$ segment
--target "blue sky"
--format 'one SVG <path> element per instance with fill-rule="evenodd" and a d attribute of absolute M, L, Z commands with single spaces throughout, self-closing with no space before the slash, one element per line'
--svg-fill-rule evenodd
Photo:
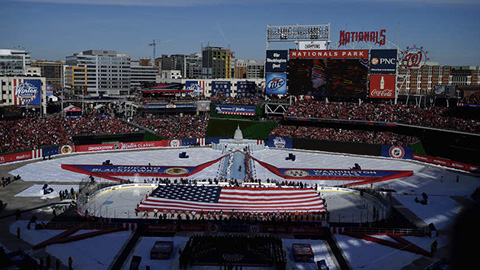
<path fill-rule="evenodd" d="M 167 54 L 187 54 L 200 51 L 202 45 L 229 47 L 236 53 L 236 58 L 261 60 L 265 58 L 266 25 L 331 24 L 331 42 L 338 42 L 339 30 L 358 31 L 377 31 L 385 28 L 387 39 L 403 48 L 415 45 L 424 47 L 430 59 L 443 65 L 480 65 L 480 0 L 299 0 L 295 1 L 279 0 L 84 0 L 24 0 L 20 1 L 0 0 L 0 48 L 22 47 L 31 52 L 32 59 L 65 60 L 65 56 L 89 49 L 107 49 L 130 55 L 134 60 L 143 57 L 152 57 L 152 47 L 147 45 L 154 40 L 169 40 L 170 42 L 158 45 L 156 55 Z M 292 48 L 294 44 L 274 44 L 271 48 Z"/>

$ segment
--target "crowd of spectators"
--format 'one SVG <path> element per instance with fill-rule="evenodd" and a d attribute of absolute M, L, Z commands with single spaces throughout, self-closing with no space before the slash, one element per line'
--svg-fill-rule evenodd
<path fill-rule="evenodd" d="M 479 105 L 480 103 L 480 91 L 476 91 L 469 96 L 463 99 L 462 102 L 470 104 L 474 104 Z"/>
<path fill-rule="evenodd" d="M 94 117 L 66 118 L 60 115 L 54 115 L 54 116 L 38 118 L 27 118 L 15 120 L 0 121 L 0 136 L 2 139 L 2 144 L 0 144 L 0 153 L 18 151 L 26 149 L 39 149 L 37 148 L 73 143 L 73 136 L 85 134 L 113 134 L 138 131 L 139 129 L 113 117 Z"/>
<path fill-rule="evenodd" d="M 164 138 L 171 139 L 194 138 L 204 138 L 206 133 L 209 116 L 207 114 L 203 115 L 182 115 L 178 114 L 174 115 L 164 115 L 148 114 L 143 116 L 136 116 L 133 120 L 134 123 L 147 128 L 153 131 L 158 135 Z"/>
<path fill-rule="evenodd" d="M 420 107 L 411 105 L 382 103 L 373 103 L 333 102 L 329 102 L 306 100 L 299 101 L 289 107 L 285 116 L 330 119 L 355 120 L 372 121 L 398 123 L 417 126 L 421 126 L 475 133 L 480 133 L 480 123 L 476 121 L 449 116 L 447 107 Z"/>
<path fill-rule="evenodd" d="M 353 142 L 358 142 L 376 144 L 396 145 L 407 146 L 419 140 L 417 137 L 398 134 L 392 132 L 384 131 L 355 130 L 336 128 L 329 128 L 305 126 L 278 125 L 270 134 L 271 136 L 292 137 L 314 139 Z"/>

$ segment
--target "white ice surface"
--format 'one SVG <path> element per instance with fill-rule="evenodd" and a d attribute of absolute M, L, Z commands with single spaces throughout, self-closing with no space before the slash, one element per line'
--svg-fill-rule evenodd
<path fill-rule="evenodd" d="M 433 222 L 439 230 L 450 228 L 461 208 L 460 204 L 449 196 L 462 196 L 468 198 L 480 184 L 480 179 L 462 174 L 458 183 L 454 180 L 458 173 L 439 167 L 434 167 L 414 162 L 381 158 L 289 150 L 275 150 L 269 149 L 256 152 L 252 156 L 278 167 L 301 168 L 320 168 L 347 169 L 358 163 L 363 169 L 394 170 L 414 170 L 414 176 L 377 183 L 376 187 L 392 188 L 398 192 L 394 196 L 409 209 L 428 224 Z M 83 155 L 77 154 L 62 158 L 58 158 L 26 164 L 11 172 L 14 175 L 20 174 L 24 180 L 46 182 L 79 181 L 86 176 L 60 169 L 61 163 L 72 164 L 100 164 L 108 158 L 113 164 L 124 165 L 183 165 L 197 165 L 221 156 L 221 152 L 206 148 L 194 148 L 190 149 L 175 149 L 100 153 Z M 100 236 L 72 243 L 52 246 L 46 249 L 67 264 L 68 255 L 73 257 L 75 269 L 105 269 L 128 238 L 129 232 L 124 232 Z M 341 235 L 335 236 L 353 269 L 400 269 L 422 256 L 373 243 Z M 60 232 L 49 230 L 27 232 L 25 223 L 22 230 L 22 237 L 33 238 L 28 242 L 38 242 L 47 239 Z M 433 238 L 423 237 L 408 239 L 428 251 Z M 218 168 L 217 164 L 197 174 L 197 178 L 214 178 Z M 256 163 L 256 177 L 273 179 L 273 174 L 264 169 Z M 414 202 L 415 197 L 420 197 L 423 191 L 430 197 L 426 206 Z M 137 252 L 148 252 L 154 243 L 142 240 L 138 246 L 145 245 L 145 250 Z M 438 242 L 440 248 L 448 243 L 447 236 L 440 235 Z M 291 152 L 296 155 L 296 161 L 286 161 L 285 157 Z M 186 150 L 190 159 L 179 159 L 178 154 Z M 302 240 L 314 245 L 318 245 L 318 240 Z M 11 232 L 15 235 L 16 223 L 11 226 Z M 327 185 L 335 185 L 339 183 L 328 182 Z"/>

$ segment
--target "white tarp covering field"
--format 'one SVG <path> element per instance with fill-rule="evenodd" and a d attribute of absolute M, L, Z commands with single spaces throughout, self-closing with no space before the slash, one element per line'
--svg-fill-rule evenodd
<path fill-rule="evenodd" d="M 415 162 L 389 159 L 303 151 L 266 149 L 252 153 L 255 158 L 278 167 L 299 168 L 316 168 L 349 169 L 357 162 L 363 169 L 380 170 L 413 170 L 415 175 L 374 184 L 374 187 L 383 187 L 395 190 L 394 197 L 427 224 L 434 223 L 439 230 L 450 229 L 462 206 L 450 196 L 460 196 L 468 198 L 480 184 L 479 178 Z M 13 176 L 18 174 L 26 181 L 35 181 L 35 185 L 16 195 L 24 197 L 40 196 L 41 183 L 49 183 L 56 193 L 61 189 L 69 189 L 70 185 L 63 186 L 62 182 L 79 182 L 87 176 L 61 169 L 61 164 L 99 164 L 108 159 L 115 165 L 173 165 L 195 166 L 222 156 L 221 152 L 206 148 L 188 148 L 186 149 L 175 149 L 97 153 L 93 154 L 75 154 L 65 157 L 29 163 L 10 172 Z M 75 269 L 106 269 L 128 237 L 130 232 L 121 232 L 96 237 L 72 243 L 49 246 L 46 251 L 58 257 L 66 264 L 68 256 L 73 256 Z M 369 242 L 341 235 L 335 236 L 353 269 L 400 269 L 422 256 Z M 32 231 L 24 232 L 22 238 L 31 243 L 36 243 L 50 237 L 59 232 Z M 316 258 L 327 257 L 327 263 L 332 269 L 336 269 L 319 240 L 301 240 L 311 244 L 314 249 Z M 218 162 L 190 178 L 204 179 L 216 177 L 219 166 Z M 146 252 L 143 247 L 150 249 L 153 242 L 162 238 L 145 238 L 139 242 L 135 251 L 138 255 Z M 279 178 L 256 163 L 255 174 L 257 178 L 279 179 Z M 428 250 L 434 239 L 425 237 L 416 239 L 407 239 Z M 133 195 L 144 196 L 144 192 L 135 192 L 131 190 L 123 195 L 129 201 L 135 202 L 136 198 L 129 198 Z M 423 191 L 429 196 L 428 204 L 424 205 L 415 202 L 415 197 L 421 198 Z M 448 244 L 448 238 L 442 235 L 437 239 L 439 248 Z M 177 155 L 185 150 L 191 158 L 181 160 Z M 19 221 L 11 225 L 11 233 L 15 232 L 17 226 L 27 226 Z M 338 182 L 319 181 L 315 183 L 331 186 L 339 184 Z M 296 154 L 296 161 L 284 160 L 289 153 Z M 186 238 L 174 238 L 179 247 L 186 242 Z M 299 265 L 296 269 L 316 269 L 310 266 Z M 162 267 L 172 267 L 173 262 L 162 262 Z M 286 246 L 291 245 L 290 240 L 284 240 Z M 132 179 L 142 183 L 144 178 Z M 456 181 L 456 175 L 460 175 L 460 182 Z M 327 204 L 332 204 L 336 200 L 330 200 Z"/>

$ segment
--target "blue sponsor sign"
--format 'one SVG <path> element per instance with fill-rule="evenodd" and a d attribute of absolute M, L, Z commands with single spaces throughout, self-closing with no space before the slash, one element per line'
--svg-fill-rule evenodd
<path fill-rule="evenodd" d="M 284 73 L 267 73 L 266 76 L 266 94 L 278 94 L 285 95 L 287 92 L 287 75 Z"/>
<path fill-rule="evenodd" d="M 268 136 L 268 140 L 265 143 L 266 146 L 273 148 L 293 148 L 293 139 L 288 137 L 272 136 Z"/>
<path fill-rule="evenodd" d="M 254 116 L 255 114 L 255 106 L 251 106 L 231 105 L 215 105 L 215 112 L 219 114 L 243 115 Z"/>
<path fill-rule="evenodd" d="M 397 49 L 390 49 L 388 50 L 370 50 L 370 72 L 373 74 L 396 74 L 397 58 Z"/>
<path fill-rule="evenodd" d="M 230 96 L 231 90 L 231 82 L 229 81 L 212 81 L 212 95 L 215 96 Z"/>
<path fill-rule="evenodd" d="M 16 86 L 14 92 L 14 96 L 19 99 L 22 105 L 40 105 L 41 103 L 41 80 L 37 79 L 25 79 Z"/>
<path fill-rule="evenodd" d="M 251 81 L 241 81 L 237 82 L 237 93 L 236 97 L 254 97 L 255 95 L 256 90 L 256 86 L 255 82 Z"/>
<path fill-rule="evenodd" d="M 386 145 L 382 145 L 381 150 L 381 156 L 386 157 L 388 157 L 398 159 L 413 159 L 413 148 L 409 147 L 399 146 Z"/>
<path fill-rule="evenodd" d="M 375 178 L 391 176 L 396 174 L 400 171 L 393 171 L 371 170 L 364 170 L 342 169 L 306 169 L 284 168 L 277 168 L 278 172 L 283 175 L 291 177 L 305 178 L 308 177 L 318 177 L 322 178 L 327 177 L 335 177 L 348 179 L 349 178 Z"/>
<path fill-rule="evenodd" d="M 266 55 L 266 72 L 286 72 L 287 70 L 287 64 L 288 50 L 267 50 Z"/>
<path fill-rule="evenodd" d="M 192 95 L 196 96 L 201 95 L 203 95 L 204 91 L 204 88 L 200 85 L 198 81 L 186 81 L 186 90 L 193 90 Z"/>

